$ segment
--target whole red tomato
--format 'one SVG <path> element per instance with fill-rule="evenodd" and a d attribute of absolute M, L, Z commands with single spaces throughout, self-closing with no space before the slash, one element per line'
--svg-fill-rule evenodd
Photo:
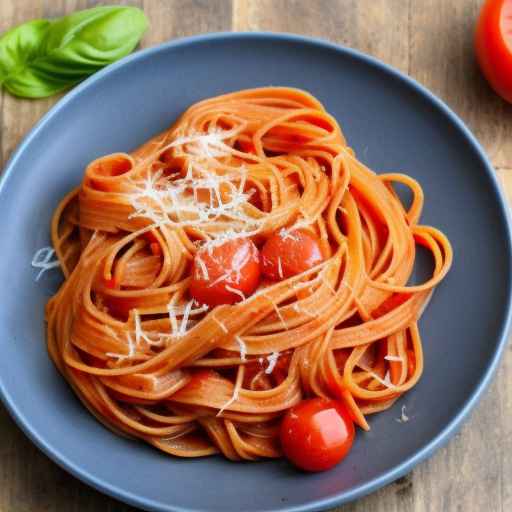
<path fill-rule="evenodd" d="M 508 102 L 512 102 L 512 0 L 486 0 L 481 10 L 476 28 L 475 43 L 476 55 L 482 72 L 495 91 Z"/>
<path fill-rule="evenodd" d="M 284 454 L 295 466 L 308 471 L 323 471 L 331 468 L 342 460 L 349 452 L 353 443 L 355 432 L 353 422 L 347 409 L 341 402 L 322 398 L 313 398 L 301 402 L 288 411 L 281 424 L 281 443 Z"/>

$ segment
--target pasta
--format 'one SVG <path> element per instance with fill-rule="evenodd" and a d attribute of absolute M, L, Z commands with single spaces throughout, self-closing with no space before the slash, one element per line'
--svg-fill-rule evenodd
<path fill-rule="evenodd" d="M 232 461 L 281 456 L 278 431 L 283 414 L 307 396 L 331 397 L 343 402 L 357 425 L 368 431 L 367 415 L 386 409 L 418 382 L 424 366 L 418 321 L 436 285 L 444 278 L 452 262 L 451 244 L 438 229 L 418 224 L 424 199 L 420 185 L 406 174 L 376 174 L 358 161 L 335 120 L 311 94 L 288 87 L 245 90 L 201 101 L 188 109 L 171 127 L 131 153 L 116 153 L 97 159 L 86 168 L 82 184 L 66 196 L 55 211 L 51 227 L 52 242 L 66 280 L 46 307 L 48 351 L 58 369 L 91 413 L 114 432 L 143 440 L 172 455 L 194 458 L 220 452 Z M 251 240 L 259 251 L 272 236 L 293 237 L 298 233 L 317 241 L 321 256 L 301 272 L 290 275 L 284 261 L 279 259 L 275 277 L 256 280 L 245 291 L 227 276 L 224 288 L 232 303 L 204 304 L 190 296 L 193 281 L 210 279 L 208 263 L 200 256 L 231 242 Z M 434 261 L 432 276 L 421 285 L 409 285 L 418 243 L 430 252 Z M 411 189 L 413 200 L 405 207 L 394 190 L 396 183 Z"/>

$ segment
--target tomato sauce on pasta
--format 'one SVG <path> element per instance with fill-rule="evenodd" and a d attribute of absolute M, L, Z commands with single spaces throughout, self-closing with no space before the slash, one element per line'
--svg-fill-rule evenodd
<path fill-rule="evenodd" d="M 170 128 L 131 153 L 116 153 L 102 157 L 87 165 L 81 185 L 63 198 L 52 220 L 52 241 L 66 280 L 47 306 L 48 350 L 58 369 L 91 413 L 116 433 L 140 439 L 174 456 L 195 457 L 219 453 L 232 460 L 282 456 L 279 428 L 284 414 L 306 397 L 326 397 L 342 403 L 358 426 L 368 431 L 367 415 L 387 409 L 418 382 L 424 366 L 418 321 L 432 293 L 451 267 L 451 244 L 439 230 L 419 223 L 423 202 L 423 190 L 413 178 L 400 173 L 377 174 L 361 163 L 347 143 L 337 122 L 312 95 L 294 88 L 272 87 L 235 92 L 195 103 Z M 409 285 L 418 244 L 429 250 L 434 263 L 432 275 L 421 285 Z M 395 183 L 410 188 L 413 200 L 405 207 L 394 190 Z"/>

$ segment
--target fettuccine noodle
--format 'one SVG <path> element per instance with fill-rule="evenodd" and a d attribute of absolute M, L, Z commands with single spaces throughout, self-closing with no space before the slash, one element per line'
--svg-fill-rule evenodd
<path fill-rule="evenodd" d="M 418 321 L 433 291 L 451 267 L 452 251 L 448 239 L 437 229 L 419 224 L 424 192 L 416 181 L 405 174 L 377 174 L 362 164 L 348 146 L 338 124 L 316 98 L 300 90 L 282 87 L 244 90 L 193 104 L 170 128 L 131 153 L 116 153 L 95 160 L 86 169 L 82 184 L 64 198 L 54 213 L 51 239 L 66 280 L 47 306 L 48 350 L 57 367 L 87 408 L 112 431 L 143 440 L 168 453 L 189 458 L 218 452 L 233 460 L 281 456 L 278 432 L 282 414 L 306 396 L 324 396 L 343 401 L 360 427 L 368 431 L 367 415 L 386 409 L 418 382 L 424 368 Z M 199 249 L 239 238 L 249 238 L 259 247 L 273 234 L 298 228 L 311 232 L 319 239 L 325 260 L 303 273 L 277 281 L 263 281 L 255 292 L 236 303 L 210 307 L 193 300 L 189 294 L 192 261 Z M 434 262 L 432 276 L 421 285 L 409 285 L 418 243 L 430 252 Z M 408 186 L 414 199 L 407 207 L 402 204 L 392 185 Z"/>

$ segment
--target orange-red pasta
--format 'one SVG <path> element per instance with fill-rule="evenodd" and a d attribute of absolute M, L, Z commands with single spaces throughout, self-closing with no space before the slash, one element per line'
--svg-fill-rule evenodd
<path fill-rule="evenodd" d="M 416 384 L 423 370 L 422 346 L 417 323 L 436 285 L 444 278 L 452 262 L 452 250 L 446 237 L 437 229 L 419 224 L 423 201 L 422 189 L 412 177 L 396 173 L 378 175 L 360 162 L 346 142 L 338 124 L 317 99 L 303 91 L 284 87 L 246 90 L 202 101 L 189 108 L 172 127 L 129 154 L 117 153 L 97 159 L 86 168 L 82 184 L 63 199 L 52 221 L 52 241 L 66 279 L 47 307 L 48 348 L 54 363 L 89 410 L 113 431 L 145 441 L 174 456 L 195 457 L 219 452 L 233 460 L 281 456 L 278 433 L 282 414 L 307 395 L 332 397 L 344 401 L 358 426 L 368 430 L 367 415 L 385 409 Z M 273 282 L 263 280 L 256 292 L 235 304 L 207 307 L 192 300 L 189 294 L 192 261 L 199 248 L 237 238 L 250 238 L 259 248 L 274 233 L 299 227 L 317 236 L 326 259 L 301 274 Z M 418 244 L 430 251 L 434 262 L 432 275 L 423 285 L 408 285 Z M 396 182 L 411 189 L 413 202 L 405 207 L 392 187 Z"/>

